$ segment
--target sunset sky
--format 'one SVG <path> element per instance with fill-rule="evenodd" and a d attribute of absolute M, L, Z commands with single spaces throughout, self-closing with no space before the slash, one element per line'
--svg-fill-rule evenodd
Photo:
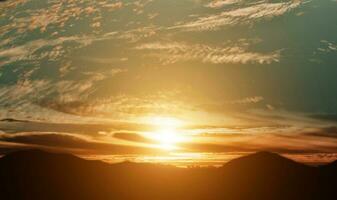
<path fill-rule="evenodd" d="M 98 1 L 86 0 L 9 0 L 0 2 L 0 120 L 0 155 L 10 150 L 34 147 L 72 153 L 91 159 L 100 159 L 110 162 L 118 162 L 124 160 L 158 162 L 178 164 L 217 164 L 247 153 L 264 150 L 280 153 L 304 162 L 319 163 L 337 159 L 337 0 L 102 0 Z"/>

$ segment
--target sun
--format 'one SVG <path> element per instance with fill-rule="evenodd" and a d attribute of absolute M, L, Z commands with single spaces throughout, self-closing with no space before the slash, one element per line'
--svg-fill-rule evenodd
<path fill-rule="evenodd" d="M 153 135 L 153 139 L 158 142 L 158 147 L 162 149 L 169 150 L 174 150 L 179 149 L 178 144 L 178 143 L 182 141 L 182 137 L 180 137 L 178 132 L 176 130 L 172 129 L 163 129 L 156 131 Z"/>
<path fill-rule="evenodd" d="M 183 141 L 184 141 L 184 138 L 179 130 L 183 123 L 179 120 L 174 118 L 162 117 L 155 117 L 150 120 L 150 122 L 155 128 L 155 130 L 149 133 L 149 137 L 158 143 L 156 146 L 158 148 L 171 151 L 179 149 L 179 148 L 178 144 Z"/>

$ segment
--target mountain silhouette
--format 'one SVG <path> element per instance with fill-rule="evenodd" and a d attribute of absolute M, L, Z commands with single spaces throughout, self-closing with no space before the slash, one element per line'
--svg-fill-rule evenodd
<path fill-rule="evenodd" d="M 308 166 L 288 159 L 277 154 L 266 152 L 259 152 L 233 160 L 219 168 L 212 167 L 206 168 L 179 168 L 163 165 L 126 162 L 117 164 L 109 164 L 99 161 L 88 161 L 69 154 L 59 154 L 38 150 L 25 150 L 9 153 L 0 159 L 0 199 L 67 199 L 81 199 L 108 200 L 112 199 L 125 200 L 214 200 L 222 199 L 237 200 L 272 200 L 331 199 L 337 199 L 337 169 L 337 162 L 318 167 Z"/>
<path fill-rule="evenodd" d="M 227 177 L 226 182 L 229 182 L 229 190 L 232 194 L 232 198 L 237 199 L 320 199 L 317 188 L 321 187 L 317 183 L 319 172 L 318 168 L 308 166 L 291 160 L 274 153 L 266 152 L 260 152 L 233 160 L 223 166 L 223 170 Z"/>

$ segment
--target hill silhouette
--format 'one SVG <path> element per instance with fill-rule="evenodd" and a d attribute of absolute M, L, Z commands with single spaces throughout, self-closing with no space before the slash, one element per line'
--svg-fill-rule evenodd
<path fill-rule="evenodd" d="M 104 200 L 108 199 L 129 200 L 215 200 L 219 199 L 242 200 L 270 200 L 333 199 L 337 199 L 336 191 L 337 187 L 337 162 L 321 167 L 313 167 L 298 163 L 273 153 L 265 152 L 259 152 L 233 160 L 219 168 L 193 168 L 185 169 L 162 165 L 152 164 L 141 164 L 128 162 L 116 164 L 109 164 L 98 161 L 88 161 L 69 154 L 58 154 L 37 150 L 26 150 L 6 154 L 0 161 L 0 199 L 70 199 L 87 199 Z"/>

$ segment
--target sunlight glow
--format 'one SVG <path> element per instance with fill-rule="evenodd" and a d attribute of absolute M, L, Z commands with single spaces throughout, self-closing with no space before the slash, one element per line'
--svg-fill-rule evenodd
<path fill-rule="evenodd" d="M 154 132 L 153 137 L 154 140 L 158 141 L 159 145 L 158 147 L 162 149 L 169 150 L 173 150 L 178 149 L 177 144 L 182 141 L 182 139 L 177 131 L 172 129 L 171 130 L 167 129 L 163 129 L 156 132 Z"/>
<path fill-rule="evenodd" d="M 185 140 L 185 138 L 183 137 L 181 132 L 179 132 L 178 128 L 182 126 L 183 122 L 179 120 L 174 118 L 164 117 L 155 117 L 151 119 L 150 123 L 154 126 L 156 130 L 150 133 L 149 137 L 154 140 L 158 142 L 158 145 L 155 146 L 159 148 L 166 150 L 171 151 L 179 149 L 178 144 L 179 143 Z"/>

